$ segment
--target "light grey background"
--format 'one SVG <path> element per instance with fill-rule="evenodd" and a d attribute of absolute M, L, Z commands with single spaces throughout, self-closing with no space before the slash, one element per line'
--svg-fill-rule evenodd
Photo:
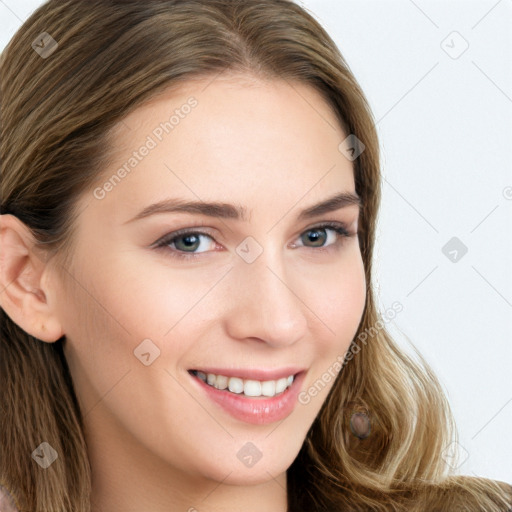
<path fill-rule="evenodd" d="M 457 467 L 457 473 L 482 476 L 512 482 L 512 203 L 512 0 L 469 1 L 425 0 L 306 0 L 298 2 L 312 12 L 334 39 L 369 99 L 381 140 L 384 187 L 376 250 L 376 284 L 382 312 L 398 300 L 405 309 L 387 326 L 405 351 L 411 351 L 406 335 L 435 369 L 452 405 L 459 431 L 459 461 L 452 460 L 452 447 L 446 447 L 446 463 Z M 4 47 L 21 24 L 41 2 L 30 0 L 0 0 L 0 48 Z M 464 256 L 458 246 L 441 249 L 455 236 L 468 248 Z"/>

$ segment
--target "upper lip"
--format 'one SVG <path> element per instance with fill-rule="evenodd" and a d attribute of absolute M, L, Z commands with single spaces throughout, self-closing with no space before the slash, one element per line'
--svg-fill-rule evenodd
<path fill-rule="evenodd" d="M 222 375 L 228 377 L 239 377 L 244 379 L 264 381 L 271 380 L 276 380 L 300 373 L 304 371 L 303 368 L 288 366 L 290 367 L 284 367 L 271 369 L 267 368 L 218 368 L 210 367 L 194 368 L 190 370 L 200 371 L 206 374 L 211 373 L 211 374 Z"/>

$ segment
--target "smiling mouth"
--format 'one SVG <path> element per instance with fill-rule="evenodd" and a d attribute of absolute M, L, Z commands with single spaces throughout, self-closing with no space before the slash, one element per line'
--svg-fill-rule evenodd
<path fill-rule="evenodd" d="M 291 375 L 279 379 L 262 381 L 251 379 L 245 379 L 238 377 L 230 377 L 211 373 L 207 373 L 197 370 L 189 370 L 189 373 L 206 384 L 216 389 L 230 393 L 253 398 L 262 397 L 273 397 L 283 394 L 294 382 L 296 375 Z"/>

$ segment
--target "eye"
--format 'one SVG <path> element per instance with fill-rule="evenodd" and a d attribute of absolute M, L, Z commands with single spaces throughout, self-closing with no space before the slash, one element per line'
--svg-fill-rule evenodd
<path fill-rule="evenodd" d="M 301 241 L 310 242 L 314 244 L 311 248 L 317 248 L 325 251 L 325 246 L 326 240 L 330 240 L 332 243 L 327 244 L 327 247 L 341 243 L 343 237 L 347 237 L 351 236 L 344 225 L 340 223 L 335 223 L 333 222 L 310 228 L 303 233 L 300 238 Z M 326 232 L 331 232 L 331 237 L 324 234 Z"/>
<path fill-rule="evenodd" d="M 152 245 L 155 249 L 164 250 L 174 257 L 181 259 L 194 259 L 198 255 L 209 250 L 197 251 L 202 245 L 203 249 L 205 245 L 201 243 L 202 239 L 214 241 L 213 237 L 208 233 L 187 228 L 166 235 Z M 318 251 L 326 252 L 331 247 L 339 247 L 343 242 L 344 238 L 355 236 L 358 233 L 349 233 L 346 225 L 340 222 L 330 222 L 309 228 L 301 234 L 299 238 L 301 242 L 298 246 L 294 243 L 294 247 L 304 247 Z M 331 237 L 328 236 L 328 232 L 331 232 Z M 312 246 L 306 245 L 312 242 Z M 331 243 L 326 245 L 326 241 Z"/>
<path fill-rule="evenodd" d="M 173 256 L 180 258 L 189 258 L 196 254 L 208 251 L 197 251 L 200 247 L 204 247 L 205 243 L 201 243 L 202 239 L 209 239 L 213 241 L 213 237 L 209 234 L 198 231 L 194 231 L 180 230 L 180 231 L 167 235 L 155 244 L 157 248 L 168 248 Z"/>

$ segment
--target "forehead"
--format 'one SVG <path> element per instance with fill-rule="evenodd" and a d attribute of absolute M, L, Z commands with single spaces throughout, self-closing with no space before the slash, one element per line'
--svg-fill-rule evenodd
<path fill-rule="evenodd" d="M 310 85 L 283 79 L 262 79 L 241 75 L 232 74 L 220 77 L 207 77 L 194 79 L 162 91 L 128 114 L 112 130 L 110 141 L 112 150 L 134 149 L 143 134 L 151 135 L 166 146 L 181 135 L 192 136 L 191 130 L 199 135 L 211 135 L 198 141 L 202 144 L 197 150 L 209 142 L 219 142 L 228 134 L 244 141 L 243 147 L 229 146 L 230 152 L 234 153 L 250 147 L 253 140 L 259 144 L 267 133 L 269 147 L 279 146 L 286 141 L 296 143 L 308 140 L 312 143 L 319 138 L 334 138 L 337 142 L 343 132 L 336 114 L 320 92 Z M 308 146 L 294 148 L 297 155 L 304 155 Z M 280 136 L 278 140 L 272 138 L 277 132 Z M 172 133 L 173 137 L 166 137 Z"/>
<path fill-rule="evenodd" d="M 319 92 L 308 85 L 281 80 L 263 80 L 229 76 L 225 78 L 205 78 L 187 82 L 159 94 L 129 114 L 113 129 L 110 140 L 111 163 L 102 175 L 99 185 L 112 183 L 101 205 L 114 205 L 118 215 L 135 214 L 134 209 L 170 196 L 188 199 L 233 202 L 246 206 L 249 212 L 259 205 L 263 207 L 276 203 L 292 206 L 306 196 L 303 206 L 332 195 L 333 191 L 345 192 L 354 190 L 352 163 L 339 151 L 338 146 L 346 136 L 339 125 L 336 115 Z"/>

